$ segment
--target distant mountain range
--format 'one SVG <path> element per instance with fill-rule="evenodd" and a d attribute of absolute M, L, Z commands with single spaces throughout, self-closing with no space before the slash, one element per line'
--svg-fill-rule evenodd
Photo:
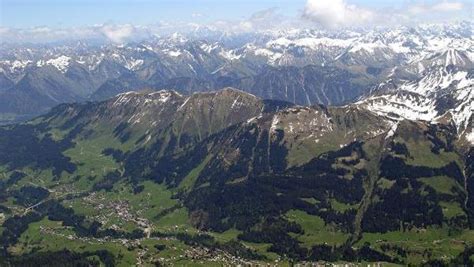
<path fill-rule="evenodd" d="M 247 34 L 233 34 L 207 31 L 201 34 L 174 35 L 133 43 L 118 45 L 94 45 L 83 42 L 62 45 L 2 44 L 0 48 L 0 110 L 4 122 L 37 115 L 60 103 L 77 102 L 106 99 L 127 91 L 150 89 L 172 89 L 184 94 L 221 89 L 228 86 L 237 88 L 263 98 L 287 101 L 302 105 L 324 104 L 329 105 L 340 105 L 354 102 L 382 88 L 395 87 L 421 82 L 428 86 L 422 79 L 436 79 L 441 87 L 449 87 L 453 81 L 464 87 L 472 86 L 473 48 L 470 21 L 456 24 L 425 26 L 378 30 L 344 30 L 332 32 L 316 30 L 293 30 Z"/>

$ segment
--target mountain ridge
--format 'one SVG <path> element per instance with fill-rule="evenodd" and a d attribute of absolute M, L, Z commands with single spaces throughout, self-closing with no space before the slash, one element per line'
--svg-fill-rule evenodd
<path fill-rule="evenodd" d="M 4 231 L 0 235 L 6 260 L 12 259 L 35 247 L 54 243 L 48 238 L 29 245 L 25 239 L 29 228 L 38 224 L 49 232 L 51 237 L 62 241 L 65 229 L 72 231 L 67 244 L 78 244 L 86 240 L 114 246 L 113 240 L 121 239 L 129 249 L 120 249 L 125 258 L 110 250 L 111 258 L 119 262 L 135 262 L 138 252 L 148 256 L 147 260 L 172 263 L 172 259 L 154 259 L 155 252 L 147 244 L 165 243 L 164 251 L 169 251 L 170 242 L 178 242 L 180 253 L 219 247 L 217 255 L 235 255 L 234 261 L 221 257 L 218 262 L 245 262 L 260 263 L 275 259 L 283 261 L 355 261 L 362 259 L 371 262 L 411 263 L 430 262 L 442 259 L 440 255 L 456 257 L 469 250 L 469 242 L 450 253 L 444 251 L 445 243 L 419 240 L 415 243 L 436 253 L 419 258 L 415 248 L 406 243 L 406 255 L 393 246 L 399 242 L 388 235 L 413 235 L 415 230 L 445 236 L 444 231 L 452 231 L 456 239 L 468 241 L 472 232 L 472 172 L 469 168 L 472 144 L 467 143 L 452 124 L 410 120 L 396 121 L 356 104 L 337 107 L 317 105 L 307 107 L 274 100 L 264 100 L 240 90 L 228 89 L 184 95 L 169 90 L 123 93 L 102 102 L 60 104 L 48 113 L 26 123 L 0 127 L 0 166 L 3 178 L 0 189 Z M 71 228 L 43 226 L 62 221 Z M 196 258 L 207 262 L 214 255 L 205 253 Z M 376 242 L 370 238 L 374 235 L 384 237 L 387 241 Z M 229 243 L 220 240 L 230 234 Z M 2 200 L 12 198 L 18 199 L 13 203 Z M 19 230 L 11 225 L 26 225 Z M 262 244 L 268 244 L 265 249 L 258 248 Z M 30 202 L 38 204 L 31 209 Z"/>
<path fill-rule="evenodd" d="M 0 122 L 9 124 L 0 127 L 0 266 L 33 265 L 43 261 L 96 266 L 175 265 L 271 265 L 275 266 L 345 264 L 428 266 L 472 266 L 474 247 L 474 95 L 471 23 L 378 29 L 302 30 L 232 34 L 205 29 L 187 35 L 175 34 L 124 44 L 103 44 L 71 43 L 62 45 L 0 44 Z"/>
<path fill-rule="evenodd" d="M 344 105 L 371 92 L 373 88 L 391 79 L 398 80 L 418 81 L 434 68 L 454 66 L 460 71 L 472 69 L 473 53 L 465 23 L 452 25 L 389 29 L 370 31 L 359 30 L 334 32 L 311 30 L 297 30 L 273 33 L 255 33 L 248 36 L 228 35 L 226 41 L 178 35 L 158 37 L 137 43 L 94 46 L 85 44 L 67 44 L 63 46 L 44 46 L 26 45 L 13 47 L 5 44 L 0 50 L 0 67 L 5 85 L 0 96 L 5 103 L 21 99 L 30 104 L 20 110 L 5 104 L 3 114 L 36 115 L 62 102 L 92 100 L 103 100 L 122 92 L 147 88 L 172 88 L 187 94 L 198 91 L 212 91 L 228 86 L 236 87 L 261 97 L 293 102 L 302 105 L 320 104 L 333 105 Z M 39 93 L 39 97 L 30 97 L 18 88 L 17 84 L 30 72 L 37 77 L 27 84 L 27 89 Z M 63 97 L 64 91 L 70 95 Z"/>

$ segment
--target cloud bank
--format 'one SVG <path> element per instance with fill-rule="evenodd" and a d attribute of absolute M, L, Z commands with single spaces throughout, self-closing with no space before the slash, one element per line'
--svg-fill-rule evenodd
<path fill-rule="evenodd" d="M 463 2 L 445 0 L 429 3 L 431 4 L 413 2 L 401 8 L 372 9 L 352 4 L 345 0 L 308 0 L 304 9 L 302 17 L 326 28 L 348 27 L 367 26 L 384 26 L 398 24 L 413 24 L 423 22 L 437 22 L 456 19 L 463 19 L 472 7 L 468 4 Z"/>
<path fill-rule="evenodd" d="M 314 21 L 315 22 L 320 24 L 325 27 L 338 27 L 359 24 L 366 24 L 373 21 L 376 15 L 371 10 L 352 5 L 343 0 L 308 0 L 303 13 L 303 17 Z"/>
<path fill-rule="evenodd" d="M 104 42 L 121 43 L 150 37 L 153 34 L 150 32 L 151 26 L 136 26 L 129 24 L 103 24 L 84 27 L 60 28 L 52 28 L 44 26 L 24 29 L 0 27 L 0 42 L 28 42 L 37 43 L 56 42 L 82 40 L 86 40 Z"/>
<path fill-rule="evenodd" d="M 113 25 L 107 25 L 103 26 L 100 30 L 107 38 L 113 42 L 118 43 L 124 42 L 127 38 L 131 37 L 135 30 L 133 26 L 129 24 L 119 26 Z"/>
<path fill-rule="evenodd" d="M 257 12 L 244 19 L 232 20 L 221 20 L 203 24 L 177 21 L 171 22 L 159 21 L 155 24 L 143 26 L 128 24 L 103 24 L 83 27 L 61 28 L 53 28 L 42 26 L 24 29 L 0 27 L 0 43 L 5 42 L 9 43 L 21 42 L 44 43 L 82 40 L 102 42 L 122 43 L 132 41 L 137 41 L 154 36 L 167 35 L 176 32 L 184 33 L 213 31 L 223 31 L 237 33 L 244 33 L 271 30 L 279 30 L 295 28 L 312 28 L 335 29 L 350 27 L 364 27 L 383 26 L 414 25 L 427 22 L 445 22 L 451 20 L 459 20 L 472 19 L 472 3 L 462 0 L 439 0 L 428 4 L 419 0 L 413 0 L 406 5 L 399 7 L 394 6 L 381 9 L 371 8 L 353 4 L 350 0 L 308 0 L 299 15 L 291 17 L 282 14 L 280 9 L 272 8 Z M 196 13 L 191 16 L 197 18 L 206 14 Z"/>

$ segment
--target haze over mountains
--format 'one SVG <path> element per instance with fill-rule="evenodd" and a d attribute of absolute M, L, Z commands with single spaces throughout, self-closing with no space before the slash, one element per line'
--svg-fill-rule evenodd
<path fill-rule="evenodd" d="M 389 101 L 407 102 L 402 99 L 393 100 L 393 93 L 402 91 L 413 95 L 422 107 L 410 107 L 412 111 L 401 111 L 411 119 L 433 119 L 463 101 L 470 100 L 473 95 L 463 97 L 472 85 L 473 48 L 472 44 L 471 21 L 462 23 L 374 30 L 348 30 L 332 31 L 310 30 L 267 31 L 252 33 L 233 34 L 202 29 L 186 36 L 177 33 L 140 42 L 118 45 L 94 45 L 81 42 L 59 45 L 21 45 L 3 44 L 1 48 L 0 75 L 2 87 L 0 91 L 1 112 L 6 120 L 37 115 L 60 103 L 106 99 L 120 93 L 132 90 L 155 89 L 172 89 L 184 94 L 196 92 L 216 90 L 229 86 L 234 87 L 266 99 L 282 100 L 302 105 L 324 104 L 329 105 L 343 105 L 374 95 L 380 98 L 383 91 L 385 106 Z M 466 122 L 466 106 L 463 115 L 457 119 L 459 124 Z M 433 100 L 443 97 L 444 101 Z"/>

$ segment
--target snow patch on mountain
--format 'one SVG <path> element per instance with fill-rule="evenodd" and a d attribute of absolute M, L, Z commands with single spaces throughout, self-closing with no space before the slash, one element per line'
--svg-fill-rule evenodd
<path fill-rule="evenodd" d="M 241 58 L 243 56 L 238 54 L 235 51 L 231 50 L 227 51 L 223 50 L 218 54 L 220 55 L 224 58 L 231 61 L 237 60 Z"/>
<path fill-rule="evenodd" d="M 463 70 L 455 71 L 450 71 L 443 67 L 438 67 L 425 74 L 422 78 L 417 81 L 407 81 L 387 91 L 381 91 L 381 93 L 376 93 L 355 104 L 379 115 L 385 116 L 393 120 L 397 121 L 405 119 L 414 120 L 422 120 L 435 122 L 443 118 L 446 113 L 460 132 L 464 131 L 467 127 L 473 115 L 474 109 L 474 80 L 469 72 Z"/>
<path fill-rule="evenodd" d="M 401 86 L 399 90 L 403 90 L 425 95 L 429 93 L 437 91 L 441 88 L 447 88 L 452 85 L 459 89 L 473 84 L 473 80 L 467 78 L 468 74 L 466 71 L 449 72 L 444 69 L 438 69 L 438 70 L 431 72 L 426 75 L 420 80 L 406 83 Z"/>
<path fill-rule="evenodd" d="M 20 72 L 24 71 L 26 67 L 30 65 L 33 62 L 30 60 L 13 60 L 15 61 L 7 60 L 4 60 L 0 61 L 0 72 L 7 73 L 11 73 Z"/>
<path fill-rule="evenodd" d="M 465 137 L 467 141 L 469 141 L 473 146 L 474 144 L 474 131 L 471 132 L 467 134 L 466 135 Z"/>
<path fill-rule="evenodd" d="M 279 115 L 274 115 L 272 119 L 271 127 L 270 128 L 270 132 L 275 133 L 278 128 L 277 129 L 279 122 L 280 124 L 280 120 L 278 116 Z"/>
<path fill-rule="evenodd" d="M 169 56 L 174 57 L 178 57 L 182 55 L 182 52 L 177 50 L 178 51 L 173 51 L 167 50 L 169 51 L 165 51 Z"/>
<path fill-rule="evenodd" d="M 141 67 L 144 63 L 144 60 L 140 59 L 133 59 L 132 57 L 132 60 L 127 62 L 126 67 L 127 69 L 132 70 L 136 70 Z"/>
<path fill-rule="evenodd" d="M 65 56 L 66 55 L 61 55 L 61 56 L 44 61 L 45 60 L 41 60 L 36 63 L 37 67 L 41 67 L 45 65 L 50 65 L 54 67 L 60 71 L 60 72 L 65 73 L 68 69 L 69 65 L 71 61 L 71 57 Z"/>
<path fill-rule="evenodd" d="M 446 52 L 446 57 L 445 66 L 452 65 L 456 65 L 461 62 L 465 63 L 462 57 L 458 51 L 454 49 L 448 49 Z"/>
<path fill-rule="evenodd" d="M 218 43 L 210 44 L 204 43 L 200 45 L 200 47 L 203 51 L 207 53 L 211 53 L 215 50 L 219 48 L 219 44 Z"/>
<path fill-rule="evenodd" d="M 385 138 L 385 139 L 389 139 L 389 138 L 393 137 L 398 127 L 398 123 L 395 123 L 390 129 L 387 133 L 386 137 Z"/>
<path fill-rule="evenodd" d="M 471 85 L 464 88 L 458 90 L 454 93 L 454 97 L 457 101 L 457 105 L 452 112 L 451 111 L 453 120 L 458 128 L 458 132 L 459 131 L 468 127 L 469 122 L 473 116 L 474 112 L 474 85 Z"/>
<path fill-rule="evenodd" d="M 178 109 L 178 111 L 183 109 L 187 104 L 191 98 L 192 97 L 187 97 L 185 101 L 183 103 Z"/>
<path fill-rule="evenodd" d="M 21 70 L 23 69 L 31 63 L 33 62 L 29 60 L 19 61 L 21 60 L 16 60 L 12 62 L 11 66 L 11 70 L 13 71 L 17 70 Z"/>
<path fill-rule="evenodd" d="M 268 62 L 271 64 L 275 64 L 278 60 L 282 58 L 283 54 L 278 52 L 274 52 L 268 49 L 265 48 L 255 49 L 254 54 L 257 56 L 262 56 L 268 59 Z"/>
<path fill-rule="evenodd" d="M 422 96 L 405 92 L 400 92 L 395 94 L 372 97 L 357 104 L 379 115 L 386 116 L 392 119 L 397 120 L 409 119 L 410 120 L 424 120 L 429 121 L 435 118 L 438 114 L 435 108 L 434 101 L 427 99 Z"/>
<path fill-rule="evenodd" d="M 305 47 L 316 50 L 325 47 L 334 47 L 347 48 L 353 43 L 354 39 L 334 39 L 326 37 L 322 38 L 316 38 L 306 37 L 303 38 L 292 40 L 285 38 L 279 38 L 275 40 L 268 42 L 266 45 L 267 48 L 285 49 L 291 46 Z"/>
<path fill-rule="evenodd" d="M 161 103 L 165 103 L 169 101 L 172 95 L 172 93 L 171 91 L 161 90 L 163 91 L 154 92 L 156 93 L 151 93 L 150 96 L 154 97 L 157 101 Z"/>
<path fill-rule="evenodd" d="M 360 42 L 353 43 L 349 51 L 353 53 L 361 51 L 365 51 L 370 53 L 374 53 L 377 49 L 389 49 L 388 47 L 379 40 L 379 41 L 374 42 L 370 43 Z"/>

